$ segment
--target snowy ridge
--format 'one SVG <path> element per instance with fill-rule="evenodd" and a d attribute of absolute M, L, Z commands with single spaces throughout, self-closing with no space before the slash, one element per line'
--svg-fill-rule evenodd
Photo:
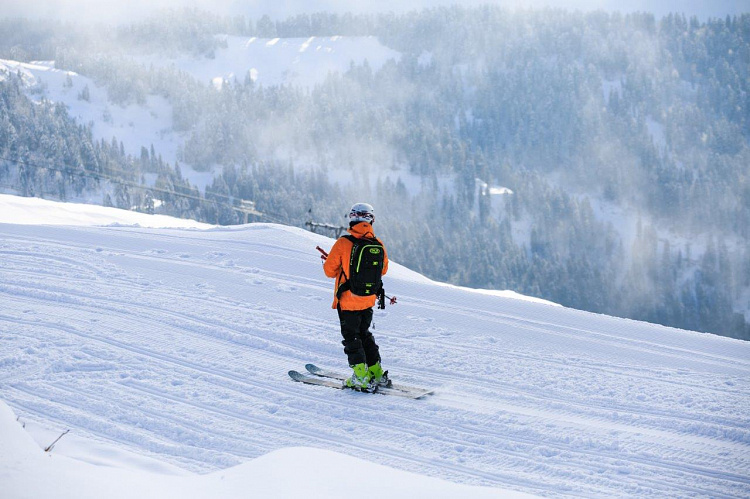
<path fill-rule="evenodd" d="M 345 367 L 335 313 L 330 308 L 333 284 L 323 276 L 315 246 L 329 247 L 333 241 L 298 229 L 268 224 L 201 230 L 11 224 L 5 208 L 0 213 L 0 392 L 4 401 L 29 425 L 56 431 L 71 427 L 74 436 L 154 458 L 211 477 L 235 474 L 226 467 L 252 465 L 258 457 L 289 456 L 290 448 L 307 446 L 305 462 L 315 461 L 315 452 L 333 452 L 329 462 L 358 467 L 353 457 L 460 484 L 490 486 L 499 494 L 505 489 L 548 496 L 677 496 L 748 497 L 750 489 L 750 343 L 445 286 L 440 286 L 394 263 L 385 287 L 400 303 L 376 314 L 374 332 L 393 379 L 437 388 L 436 395 L 417 401 L 312 387 L 290 381 L 285 372 L 311 363 L 340 370 Z M 35 480 L 0 460 L 0 480 Z M 410 497 L 432 493 L 429 485 L 405 479 Z M 66 454 L 65 437 L 54 448 L 60 462 Z M 455 489 L 453 496 L 476 497 L 479 492 Z M 335 479 L 320 472 L 318 487 Z M 376 476 L 371 484 L 389 481 Z"/>
<path fill-rule="evenodd" d="M 213 227 L 209 224 L 162 215 L 149 215 L 144 213 L 132 212 L 110 207 L 94 206 L 88 204 L 72 203 L 64 203 L 37 198 L 28 198 L 4 194 L 0 194 L 0 223 L 7 223 L 37 225 L 57 225 L 80 226 L 113 225 L 127 225 L 154 228 L 186 228 L 205 229 Z"/>

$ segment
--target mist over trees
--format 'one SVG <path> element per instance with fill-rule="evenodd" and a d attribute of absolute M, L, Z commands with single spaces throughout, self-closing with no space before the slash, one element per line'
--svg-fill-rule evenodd
<path fill-rule="evenodd" d="M 247 198 L 273 220 L 302 226 L 312 213 L 318 221 L 337 223 L 353 201 L 368 200 L 377 207 L 376 229 L 397 261 L 432 278 L 466 286 L 514 290 L 577 308 L 750 340 L 750 327 L 742 314 L 750 299 L 750 14 L 704 21 L 679 15 L 587 13 L 548 10 L 513 13 L 495 7 L 467 8 L 451 7 L 394 15 L 305 14 L 282 21 L 222 17 L 192 10 L 168 12 L 149 21 L 109 30 L 74 30 L 62 24 L 16 20 L 0 22 L 0 57 L 21 60 L 54 59 L 58 68 L 74 70 L 107 87 L 112 103 L 140 103 L 149 95 L 160 95 L 172 102 L 175 129 L 188 133 L 179 161 L 201 171 L 218 164 L 224 168 L 203 196 L 181 176 L 179 166 L 164 164 L 148 143 L 139 159 L 125 156 L 116 140 L 95 142 L 86 126 L 71 122 L 62 106 L 30 103 L 12 76 L 0 85 L 0 183 L 12 185 L 22 194 L 67 197 L 84 192 L 107 192 L 112 204 L 231 225 L 244 221 L 232 202 Z M 260 37 L 373 36 L 402 55 L 375 71 L 366 62 L 311 88 L 257 85 L 248 75 L 226 83 L 220 91 L 173 69 L 145 67 L 134 62 L 127 53 L 198 54 L 209 58 L 222 48 L 221 33 Z M 637 213 L 635 233 L 629 238 L 617 222 L 603 212 Z M 395 170 L 408 171 L 422 184 L 417 191 L 382 175 Z M 341 168 L 354 172 L 354 185 L 336 184 L 328 174 Z M 22 161 L 67 166 L 61 171 L 24 168 Z M 130 184 L 111 181 L 103 189 L 94 175 L 75 175 L 76 171 L 99 173 Z M 485 185 L 508 187 L 514 194 L 494 197 Z"/>

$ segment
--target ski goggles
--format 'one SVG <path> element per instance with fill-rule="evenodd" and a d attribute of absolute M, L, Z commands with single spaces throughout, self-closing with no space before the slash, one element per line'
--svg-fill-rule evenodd
<path fill-rule="evenodd" d="M 364 211 L 351 211 L 349 214 L 349 218 L 352 220 L 360 220 L 358 221 L 366 220 L 372 223 L 374 220 L 374 216 L 372 213 Z"/>

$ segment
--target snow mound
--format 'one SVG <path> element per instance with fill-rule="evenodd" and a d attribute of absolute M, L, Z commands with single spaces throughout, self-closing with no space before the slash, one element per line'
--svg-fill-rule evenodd
<path fill-rule="evenodd" d="M 292 497 L 348 499 L 357 491 L 366 491 L 368 496 L 411 499 L 415 497 L 450 498 L 460 497 L 485 498 L 509 497 L 514 498 L 532 497 L 525 494 L 494 489 L 460 485 L 389 468 L 368 461 L 321 449 L 298 447 L 280 449 L 241 465 L 204 475 L 174 476 L 111 466 L 98 466 L 52 453 L 46 454 L 23 428 L 8 405 L 0 400 L 0 480 L 3 484 L 3 497 L 16 499 L 31 498 L 82 499 L 152 497 L 161 499 L 258 497 L 269 498 L 288 498 Z"/>

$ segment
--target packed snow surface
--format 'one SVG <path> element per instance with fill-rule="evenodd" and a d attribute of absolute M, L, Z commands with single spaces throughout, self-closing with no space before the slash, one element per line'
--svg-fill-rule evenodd
<path fill-rule="evenodd" d="M 367 485 L 368 493 L 378 497 L 409 498 L 422 495 L 441 498 L 466 497 L 478 498 L 533 497 L 524 494 L 485 487 L 467 486 L 397 470 L 327 450 L 304 447 L 293 447 L 277 450 L 242 465 L 204 475 L 190 474 L 175 475 L 87 462 L 60 455 L 55 449 L 47 456 L 16 421 L 16 417 L 7 405 L 0 401 L 0 444 L 5 451 L 0 460 L 0 477 L 4 486 L 3 497 L 39 499 L 45 497 L 80 499 L 183 498 L 229 498 L 238 497 L 286 498 L 299 497 L 328 499 L 351 497 L 351 491 L 362 487 L 362 477 L 354 473 L 341 473 L 347 469 L 357 469 L 382 478 Z"/>
<path fill-rule="evenodd" d="M 750 343 L 437 284 L 394 263 L 385 279 L 387 293 L 398 296 L 398 304 L 376 312 L 374 330 L 386 367 L 396 381 L 437 389 L 435 394 L 419 401 L 294 383 L 286 373 L 309 362 L 340 371 L 346 368 L 335 311 L 331 310 L 332 283 L 323 276 L 315 246 L 331 247 L 332 240 L 294 228 L 266 224 L 204 229 L 15 224 L 12 203 L 0 208 L 0 396 L 11 409 L 0 405 L 0 483 L 16 497 L 57 496 L 46 480 L 83 487 L 78 497 L 96 497 L 108 483 L 114 488 L 133 486 L 180 495 L 282 497 L 310 487 L 314 496 L 351 497 L 357 486 L 361 495 L 389 496 L 388 483 L 404 484 L 404 496 L 478 497 L 515 491 L 545 496 L 750 497 Z M 38 450 L 65 429 L 71 430 L 46 457 Z"/>

